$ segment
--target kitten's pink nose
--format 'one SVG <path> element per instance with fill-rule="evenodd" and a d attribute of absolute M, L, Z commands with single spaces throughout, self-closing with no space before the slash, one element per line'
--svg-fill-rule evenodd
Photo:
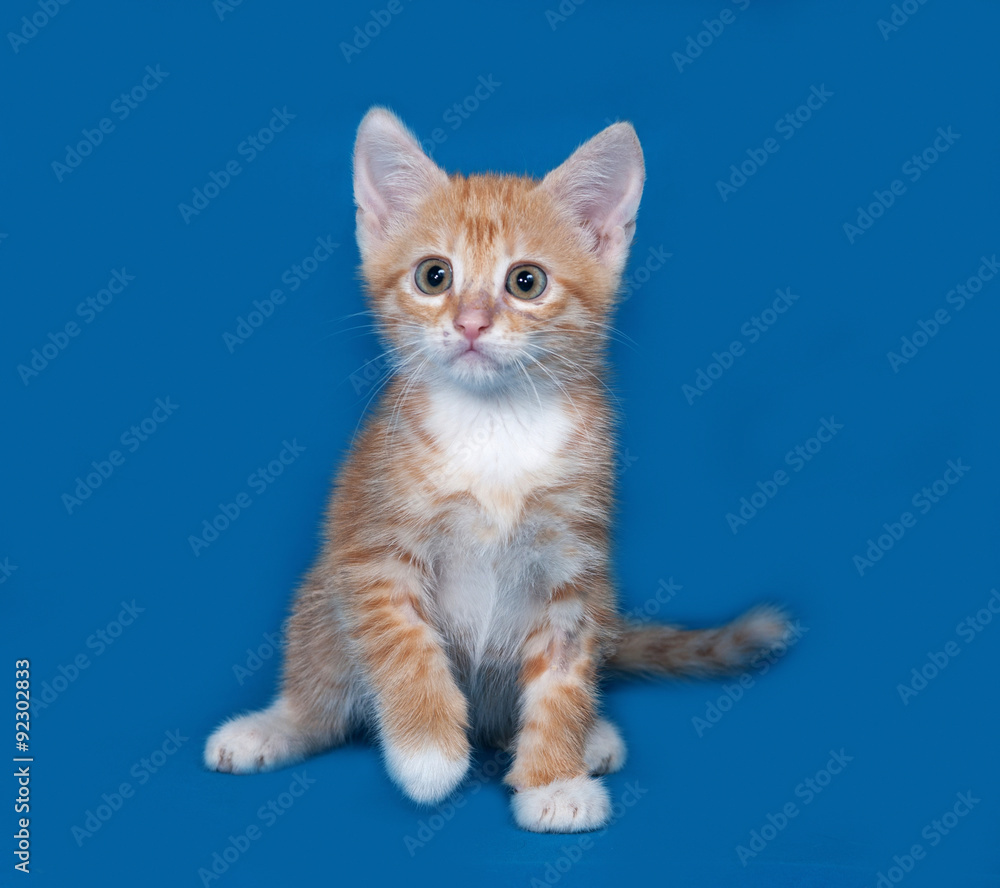
<path fill-rule="evenodd" d="M 454 320 L 454 325 L 457 330 L 462 333 L 471 345 L 491 324 L 491 316 L 487 311 L 479 309 L 463 309 Z"/>

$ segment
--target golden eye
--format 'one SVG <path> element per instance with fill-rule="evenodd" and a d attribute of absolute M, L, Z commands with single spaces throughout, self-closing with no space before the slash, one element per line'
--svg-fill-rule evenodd
<path fill-rule="evenodd" d="M 445 260 L 438 258 L 429 258 L 421 262 L 417 267 L 415 274 L 415 283 L 422 292 L 428 295 L 438 295 L 449 289 L 452 283 L 452 271 L 450 266 Z"/>
<path fill-rule="evenodd" d="M 515 266 L 510 272 L 506 282 L 506 290 L 518 299 L 527 300 L 533 300 L 540 296 L 546 288 L 547 280 L 545 273 L 537 266 L 529 264 Z"/>

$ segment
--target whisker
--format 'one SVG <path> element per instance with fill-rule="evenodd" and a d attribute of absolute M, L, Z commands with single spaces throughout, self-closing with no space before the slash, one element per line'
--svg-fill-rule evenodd
<path fill-rule="evenodd" d="M 323 323 L 336 323 L 356 317 L 367 315 L 375 316 L 374 310 L 369 309 L 363 310 L 351 313 L 338 318 L 329 319 Z"/>
<path fill-rule="evenodd" d="M 619 409 L 623 409 L 623 405 L 616 394 L 600 376 L 578 362 L 574 361 L 563 354 L 555 351 L 544 346 L 535 346 L 549 355 L 557 362 L 571 369 L 582 371 L 598 382 L 618 405 Z"/>
<path fill-rule="evenodd" d="M 406 368 L 406 367 L 413 359 L 413 355 L 405 355 L 403 359 L 396 364 L 375 387 L 372 393 L 367 400 L 360 416 L 352 437 L 352 447 L 362 423 L 367 413 L 372 401 L 387 385 L 397 374 Z M 402 349 L 408 345 L 405 342 L 395 347 L 397 351 Z"/>
<path fill-rule="evenodd" d="M 572 396 L 559 379 L 540 361 L 535 356 L 531 355 L 528 351 L 524 350 L 523 355 L 532 361 L 544 372 L 550 377 L 555 384 L 563 393 L 571 406 L 577 414 L 583 429 L 588 428 L 584 418 Z"/>
<path fill-rule="evenodd" d="M 535 394 L 540 410 L 544 410 L 540 396 L 534 383 L 529 374 L 527 369 L 520 359 L 515 354 L 514 361 L 523 373 L 528 382 Z"/>
<path fill-rule="evenodd" d="M 410 374 L 394 405 L 386 431 L 386 441 L 387 449 L 391 449 L 395 438 L 395 434 L 402 416 L 405 399 L 409 391 L 420 378 L 419 371 L 430 362 L 424 353 L 430 347 L 426 344 L 411 356 L 414 358 L 421 357 L 421 363 L 414 372 Z"/>

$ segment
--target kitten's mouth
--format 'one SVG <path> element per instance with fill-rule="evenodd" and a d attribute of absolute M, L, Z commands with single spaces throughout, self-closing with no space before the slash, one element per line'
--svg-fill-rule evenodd
<path fill-rule="evenodd" d="M 463 378 L 483 378 L 495 376 L 499 369 L 499 365 L 495 358 L 487 354 L 485 350 L 471 345 L 452 355 L 451 364 L 455 371 Z"/>
<path fill-rule="evenodd" d="M 477 349 L 471 343 L 468 347 L 458 354 L 456 360 L 464 360 L 468 362 L 481 363 L 479 362 L 494 363 L 481 349 Z"/>

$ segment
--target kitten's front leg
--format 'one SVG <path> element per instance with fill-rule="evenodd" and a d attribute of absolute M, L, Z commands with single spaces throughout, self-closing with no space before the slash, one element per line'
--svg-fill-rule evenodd
<path fill-rule="evenodd" d="M 594 621 L 584 616 L 580 593 L 571 585 L 554 590 L 545 620 L 536 627 L 525 642 L 521 673 L 521 717 L 514 764 L 505 779 L 515 790 L 512 802 L 515 819 L 521 828 L 543 832 L 575 832 L 596 829 L 607 821 L 610 808 L 607 790 L 599 779 L 590 776 L 585 754 L 587 739 L 596 722 L 596 680 L 599 650 L 597 629 Z"/>
<path fill-rule="evenodd" d="M 433 803 L 447 797 L 463 778 L 469 767 L 470 748 L 467 736 L 469 706 L 452 675 L 441 639 L 425 618 L 419 598 L 420 580 L 411 564 L 397 563 L 375 571 L 394 579 L 369 582 L 358 596 L 356 639 L 376 701 L 376 715 L 388 772 L 410 798 L 423 803 Z"/>

